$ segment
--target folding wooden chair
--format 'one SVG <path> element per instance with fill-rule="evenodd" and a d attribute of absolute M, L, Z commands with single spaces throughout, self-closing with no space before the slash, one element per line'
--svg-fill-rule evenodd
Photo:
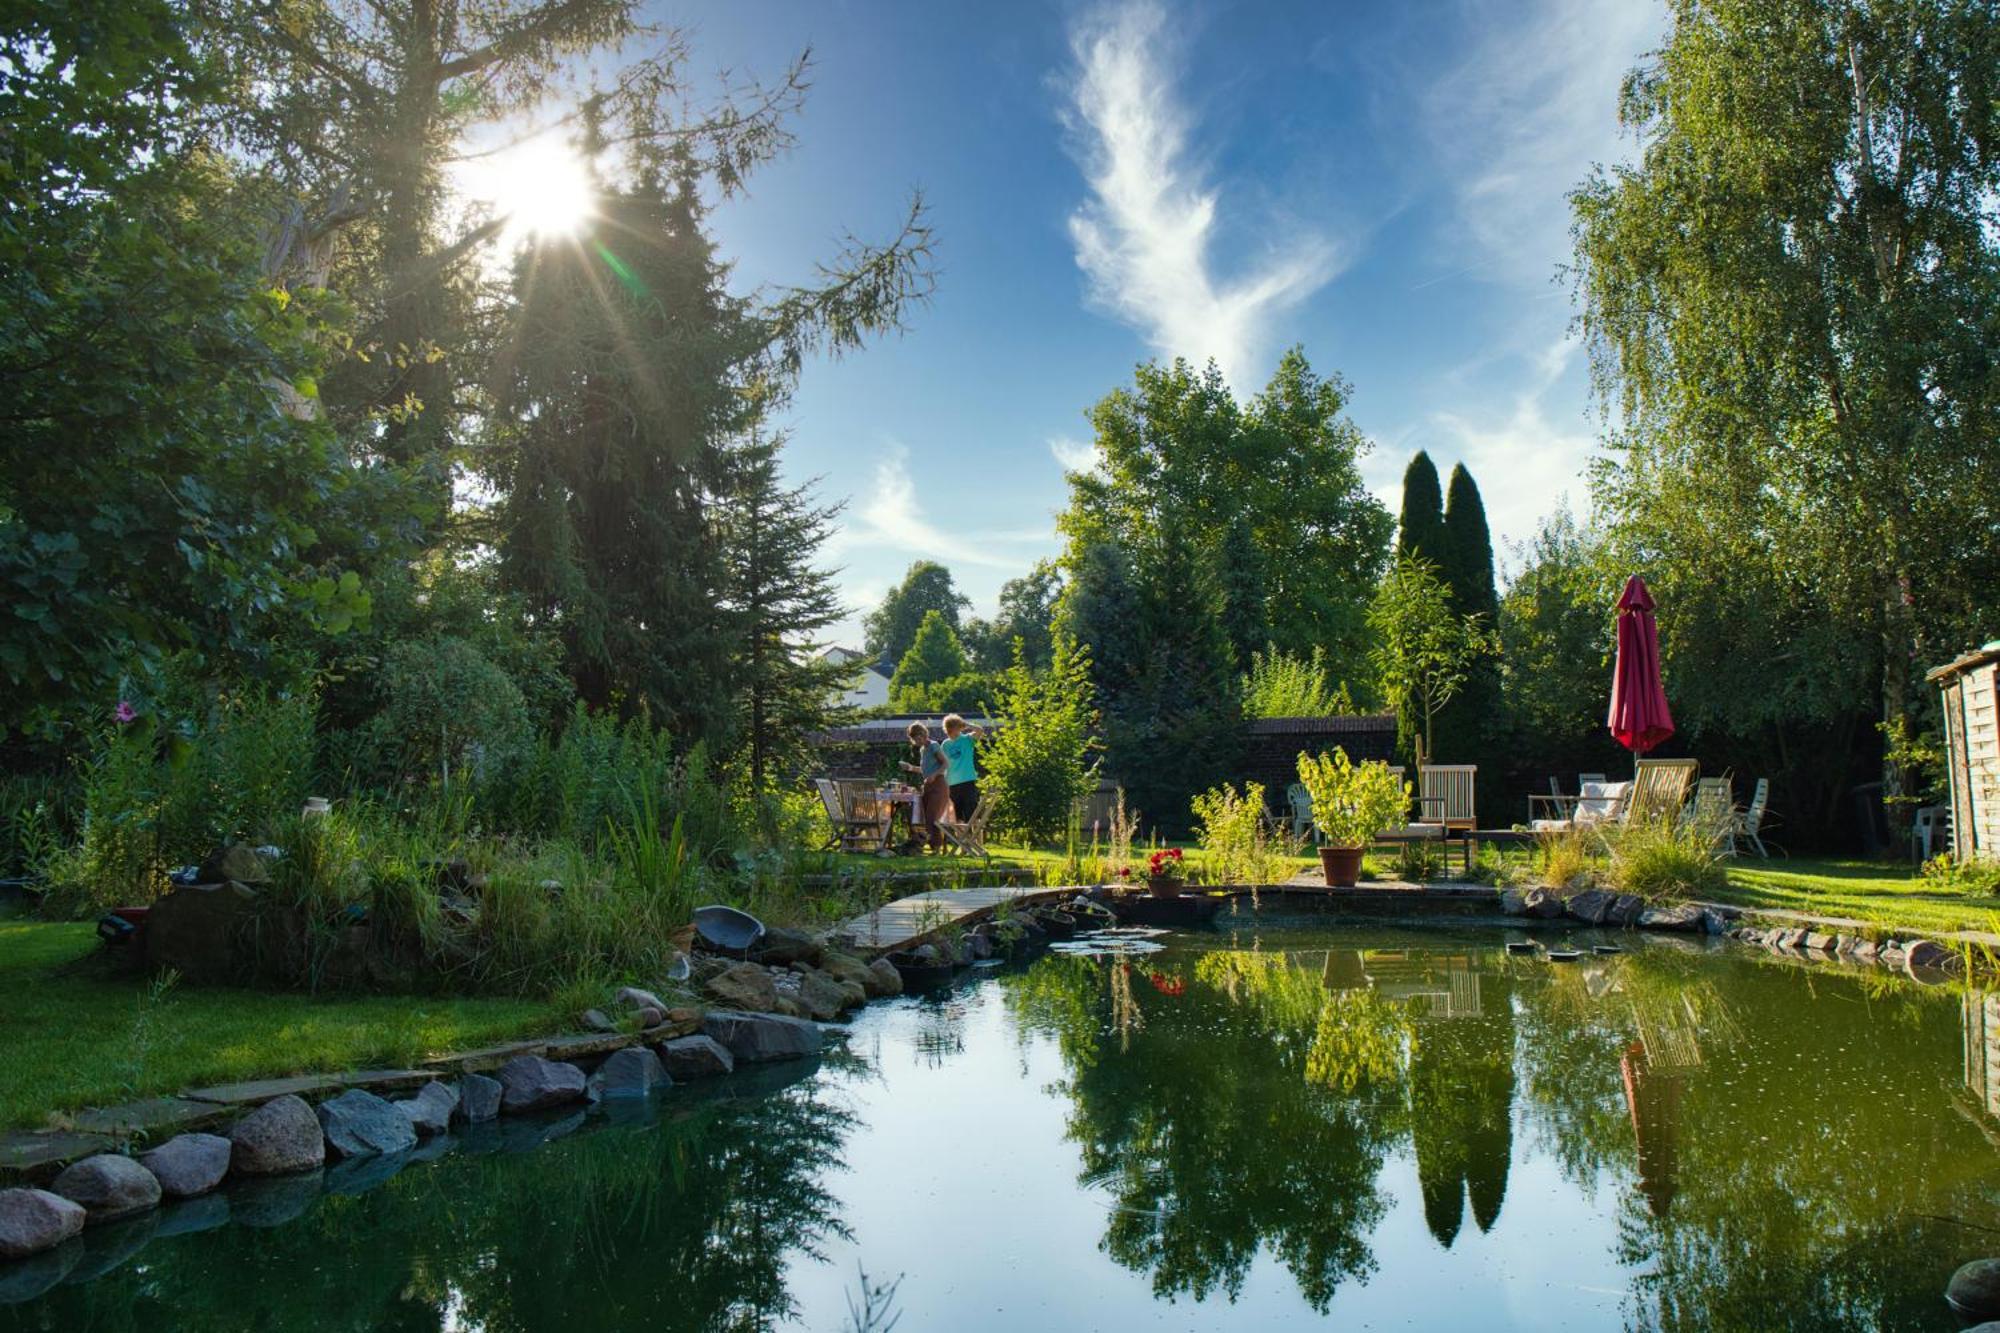
<path fill-rule="evenodd" d="M 878 809 L 870 811 L 858 809 L 843 786 L 830 779 L 815 779 L 815 786 L 821 799 L 833 834 L 826 846 L 826 850 L 879 851 L 885 846 L 888 832 L 888 809 L 882 802 L 872 802 Z"/>

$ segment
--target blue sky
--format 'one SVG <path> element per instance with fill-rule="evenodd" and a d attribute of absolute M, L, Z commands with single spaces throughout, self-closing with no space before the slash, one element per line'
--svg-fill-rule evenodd
<path fill-rule="evenodd" d="M 715 231 L 742 288 L 805 281 L 845 231 L 887 237 L 913 188 L 925 192 L 938 238 L 939 289 L 903 336 L 807 369 L 790 412 L 790 469 L 849 506 L 831 558 L 858 618 L 919 557 L 942 560 L 986 615 L 1002 582 L 1056 549 L 1053 517 L 1066 498 L 1062 469 L 1089 437 L 1084 411 L 1150 356 L 1217 357 L 1240 398 L 1260 388 L 1282 348 L 1300 342 L 1316 368 L 1352 382 L 1351 415 L 1376 444 L 1364 472 L 1392 508 L 1401 471 L 1416 448 L 1474 471 L 1499 538 L 1520 540 L 1565 495 L 1582 507 L 1582 470 L 1596 434 L 1581 351 L 1568 336 L 1572 305 L 1554 270 L 1568 253 L 1566 193 L 1594 163 L 1626 154 L 1614 117 L 1619 78 L 1659 38 L 1664 16 L 1652 0 L 1412 0 L 1408 3 L 937 3 L 748 0 L 735 4 L 659 3 L 653 21 L 692 29 L 695 69 L 767 75 L 810 44 L 816 65 L 795 148 L 714 215 Z"/>

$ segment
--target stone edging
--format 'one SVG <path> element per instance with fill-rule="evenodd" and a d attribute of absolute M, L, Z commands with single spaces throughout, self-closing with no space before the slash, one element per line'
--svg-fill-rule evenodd
<path fill-rule="evenodd" d="M 776 1014 L 713 1010 L 688 1022 L 663 1024 L 648 1032 L 522 1042 L 446 1058 L 436 1064 L 461 1063 L 457 1081 L 445 1083 L 442 1068 L 306 1076 L 210 1088 L 118 1110 L 149 1108 L 150 1123 L 183 1130 L 138 1156 L 111 1148 L 108 1135 L 75 1132 L 42 1136 L 51 1155 L 16 1171 L 40 1172 L 69 1161 L 43 1188 L 29 1185 L 0 1189 L 0 1276 L 20 1261 L 54 1250 L 88 1227 L 149 1212 L 165 1201 L 202 1197 L 232 1178 L 280 1177 L 318 1170 L 331 1160 L 398 1157 L 455 1125 L 480 1124 L 498 1117 L 648 1095 L 680 1079 L 723 1076 L 747 1065 L 818 1056 L 825 1041 L 819 1024 Z M 185 1111 L 211 1127 L 234 1115 L 224 1134 L 193 1130 L 169 1113 Z M 368 1087 L 412 1090 L 411 1095 L 390 1102 Z M 316 1108 L 305 1098 L 331 1092 Z"/>

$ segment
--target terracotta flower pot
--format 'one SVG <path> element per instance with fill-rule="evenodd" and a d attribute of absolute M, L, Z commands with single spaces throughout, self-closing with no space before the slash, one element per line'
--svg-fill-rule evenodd
<path fill-rule="evenodd" d="M 1319 855 L 1326 884 L 1330 887 L 1352 888 L 1357 885 L 1365 850 L 1362 846 L 1350 847 L 1320 847 Z"/>
<path fill-rule="evenodd" d="M 1171 898 L 1180 896 L 1183 888 L 1183 881 L 1177 876 L 1150 876 L 1147 882 L 1150 893 L 1155 897 Z"/>

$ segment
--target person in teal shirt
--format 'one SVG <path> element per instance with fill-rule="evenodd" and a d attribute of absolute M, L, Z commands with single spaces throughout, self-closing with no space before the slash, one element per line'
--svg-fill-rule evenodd
<path fill-rule="evenodd" d="M 968 822 L 978 807 L 980 799 L 976 761 L 975 737 L 984 733 L 980 728 L 968 724 L 962 716 L 954 713 L 946 716 L 942 723 L 947 739 L 938 746 L 945 760 L 945 776 L 954 813 L 958 822 Z"/>

